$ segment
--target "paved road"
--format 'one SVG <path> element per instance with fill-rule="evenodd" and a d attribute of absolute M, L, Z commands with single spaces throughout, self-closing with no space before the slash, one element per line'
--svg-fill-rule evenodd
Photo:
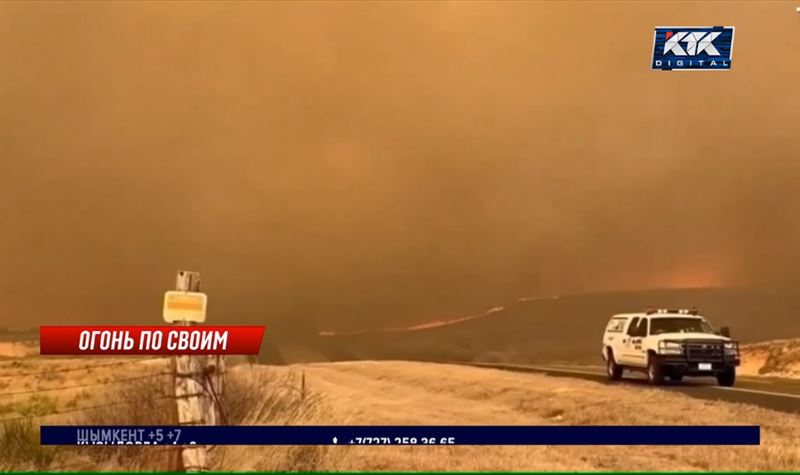
<path fill-rule="evenodd" d="M 686 378 L 680 383 L 668 383 L 657 388 L 668 391 L 677 391 L 696 398 L 718 400 L 755 405 L 769 409 L 800 414 L 800 379 L 737 376 L 736 385 L 730 388 L 717 386 L 715 378 Z M 650 387 L 643 374 L 625 372 L 622 382 L 609 382 L 603 368 L 590 366 L 561 366 L 525 365 L 494 363 L 458 363 L 474 366 L 521 372 L 535 372 L 557 377 L 569 377 L 601 382 L 605 384 L 620 384 L 643 387 Z"/>

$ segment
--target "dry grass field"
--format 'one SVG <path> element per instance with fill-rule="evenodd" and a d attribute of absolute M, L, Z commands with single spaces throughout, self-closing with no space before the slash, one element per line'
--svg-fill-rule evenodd
<path fill-rule="evenodd" d="M 231 422 L 245 424 L 699 424 L 757 424 L 762 426 L 762 445 L 758 447 L 434 447 L 216 447 L 210 452 L 214 470 L 701 470 L 787 470 L 800 468 L 800 417 L 749 406 L 698 400 L 676 393 L 623 385 L 611 386 L 586 381 L 449 365 L 389 361 L 373 362 L 327 363 L 275 367 L 241 364 L 230 368 L 224 400 Z M 28 417 L 11 423 L 6 421 L 0 440 L 0 470 L 164 470 L 167 454 L 162 447 L 39 447 L 36 428 L 39 423 L 159 424 L 169 419 L 169 405 L 157 400 L 166 388 L 162 380 L 145 378 L 139 381 L 49 392 L 46 388 L 109 382 L 120 378 L 153 375 L 164 369 L 164 360 L 101 360 L 109 365 L 88 372 L 75 369 L 88 364 L 98 364 L 98 360 L 35 357 L 0 361 L 0 375 L 46 373 L 42 375 L 5 378 L 1 393 L 32 391 L 3 399 L 0 419 Z M 300 397 L 299 376 L 304 371 L 307 383 L 307 397 Z M 115 406 L 81 410 L 110 403 Z M 50 417 L 45 413 L 71 411 Z"/>
<path fill-rule="evenodd" d="M 35 342 L 13 341 L 0 341 L 0 358 L 4 357 L 11 358 L 20 358 L 28 356 L 32 356 L 38 354 L 38 346 L 33 343 Z"/>
<path fill-rule="evenodd" d="M 737 404 L 701 401 L 683 395 L 650 389 L 603 385 L 591 382 L 467 367 L 407 362 L 360 362 L 310 365 L 304 367 L 311 392 L 324 395 L 307 417 L 300 415 L 295 423 L 318 424 L 620 424 L 757 424 L 762 426 L 762 445 L 758 447 L 659 447 L 637 448 L 615 447 L 327 447 L 313 451 L 313 468 L 321 470 L 725 470 L 787 470 L 800 468 L 800 417 Z M 235 459 L 235 463 L 219 465 L 220 469 L 249 470 L 270 470 L 291 469 L 296 453 L 288 449 L 268 447 L 231 447 L 221 449 L 227 460 Z M 267 372 L 275 374 L 299 369 L 285 368 L 241 367 L 240 375 Z"/>

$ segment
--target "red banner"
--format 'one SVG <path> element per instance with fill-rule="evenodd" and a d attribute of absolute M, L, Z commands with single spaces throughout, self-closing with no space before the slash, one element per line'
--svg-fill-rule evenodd
<path fill-rule="evenodd" d="M 237 355 L 257 355 L 259 351 L 265 326 L 179 326 L 40 326 L 40 355 L 172 355 L 177 354 L 210 355 L 214 354 Z"/>

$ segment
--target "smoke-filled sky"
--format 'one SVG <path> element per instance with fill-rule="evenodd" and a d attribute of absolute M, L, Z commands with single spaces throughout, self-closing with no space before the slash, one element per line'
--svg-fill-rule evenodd
<path fill-rule="evenodd" d="M 612 289 L 722 285 L 789 286 L 800 279 L 800 21 L 793 2 L 659 2 L 447 3 L 105 2 L 1 2 L 0 21 L 0 326 L 27 327 L 42 323 L 158 323 L 163 290 L 172 289 L 177 268 L 200 270 L 209 300 L 209 322 L 313 321 L 328 330 L 417 323 L 457 315 L 515 297 Z M 666 72 L 649 70 L 654 25 L 735 25 L 733 69 L 727 72 Z"/>

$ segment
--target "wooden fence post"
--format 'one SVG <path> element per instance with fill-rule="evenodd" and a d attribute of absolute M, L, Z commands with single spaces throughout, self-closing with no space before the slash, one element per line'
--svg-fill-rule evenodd
<path fill-rule="evenodd" d="M 172 472 L 181 471 L 183 470 L 183 466 L 181 452 L 180 450 L 167 450 L 167 466 L 166 471 Z M 170 381 L 170 394 L 177 395 L 176 372 L 177 374 L 176 357 L 170 357 L 170 370 L 171 374 Z M 177 425 L 179 418 L 177 404 L 173 404 L 171 407 L 169 425 Z"/>
<path fill-rule="evenodd" d="M 206 390 L 205 377 L 205 357 L 189 355 L 175 355 L 173 359 L 173 373 L 178 425 L 203 425 L 207 423 L 205 416 L 208 395 Z M 207 451 L 205 446 L 183 445 L 179 447 L 181 467 L 184 471 L 190 472 L 207 471 Z M 200 276 L 198 272 L 184 271 L 177 271 L 176 290 L 187 292 L 200 292 Z M 192 324 L 186 321 L 177 324 L 183 326 L 188 326 Z"/>

